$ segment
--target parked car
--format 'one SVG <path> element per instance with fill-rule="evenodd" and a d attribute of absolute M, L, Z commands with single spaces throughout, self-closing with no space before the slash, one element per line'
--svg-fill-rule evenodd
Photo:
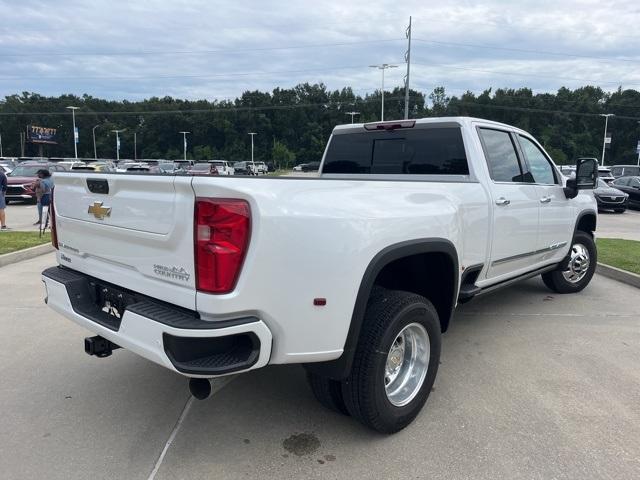
<path fill-rule="evenodd" d="M 640 176 L 640 166 L 636 165 L 616 165 L 611 167 L 611 174 L 616 178 L 624 176 Z"/>
<path fill-rule="evenodd" d="M 187 173 L 191 175 L 196 175 L 200 176 L 207 175 L 219 175 L 218 168 L 214 164 L 207 162 L 202 162 L 200 163 L 196 163 Z"/>
<path fill-rule="evenodd" d="M 117 164 L 116 168 L 116 172 L 120 172 L 121 173 L 129 171 L 149 171 L 149 165 L 144 162 L 137 162 L 125 161 Z"/>
<path fill-rule="evenodd" d="M 0 160 L 0 166 L 2 166 L 3 167 L 5 172 L 8 173 L 12 171 L 18 163 L 16 161 L 12 159 L 3 158 L 1 159 Z"/>
<path fill-rule="evenodd" d="M 71 167 L 71 171 L 86 171 L 103 172 L 107 173 L 116 172 L 117 170 L 109 164 L 105 162 L 93 162 L 87 163 L 77 162 L 77 164 Z"/>
<path fill-rule="evenodd" d="M 575 176 L 575 165 L 563 165 L 559 167 L 562 174 L 569 178 L 571 178 Z"/>
<path fill-rule="evenodd" d="M 300 172 L 304 171 L 306 170 L 303 170 L 307 168 L 307 164 L 303 163 L 301 164 L 299 164 L 293 167 L 293 171 L 300 171 Z"/>
<path fill-rule="evenodd" d="M 160 173 L 172 174 L 185 173 L 181 165 L 175 162 L 166 162 L 160 161 L 156 166 Z"/>
<path fill-rule="evenodd" d="M 215 166 L 219 175 L 234 175 L 235 171 L 234 167 L 232 166 L 230 162 L 223 160 L 210 160 L 209 163 Z"/>
<path fill-rule="evenodd" d="M 255 170 L 257 175 L 266 175 L 268 172 L 268 168 L 265 162 L 260 162 L 256 161 L 255 163 L 254 161 Z"/>
<path fill-rule="evenodd" d="M 7 202 L 19 200 L 32 203 L 36 203 L 36 193 L 34 189 L 34 184 L 36 180 L 38 170 L 43 169 L 47 169 L 53 174 L 60 171 L 65 171 L 64 168 L 53 163 L 26 161 L 17 165 L 7 176 L 7 184 L 6 200 Z"/>
<path fill-rule="evenodd" d="M 303 172 L 316 172 L 318 171 L 320 166 L 320 162 L 309 162 L 311 163 L 303 164 L 302 169 Z"/>
<path fill-rule="evenodd" d="M 597 181 L 597 162 L 580 159 L 575 180 L 562 177 L 546 152 L 529 133 L 505 124 L 460 116 L 336 126 L 329 140 L 318 178 L 269 177 L 261 181 L 190 176 L 104 178 L 105 182 L 119 187 L 95 196 L 83 187 L 92 174 L 60 175 L 56 186 L 53 236 L 59 265 L 43 271 L 48 306 L 97 335 L 84 340 L 86 353 L 106 358 L 119 346 L 190 378 L 191 393 L 200 400 L 212 393 L 209 378 L 254 370 L 270 364 L 304 364 L 312 392 L 324 406 L 350 415 L 378 432 L 393 433 L 413 422 L 431 393 L 440 361 L 441 335 L 449 326 L 456 304 L 538 275 L 556 293 L 578 293 L 588 285 L 595 271 L 597 254 L 594 234 L 598 208 L 591 192 Z"/>
<path fill-rule="evenodd" d="M 633 208 L 640 209 L 640 176 L 630 176 L 626 177 L 621 177 L 613 181 L 611 185 L 625 193 L 629 195 L 628 202 L 628 207 Z"/>
<path fill-rule="evenodd" d="M 606 210 L 613 210 L 618 213 L 622 213 L 626 210 L 629 196 L 628 194 L 614 187 L 614 184 L 608 184 L 599 177 L 597 186 L 594 190 L 594 196 L 597 202 L 598 208 L 599 211 Z"/>
<path fill-rule="evenodd" d="M 58 161 L 60 162 L 56 162 L 56 165 L 63 167 L 67 171 L 71 170 L 75 167 L 81 166 L 85 165 L 85 163 L 81 161 Z"/>
<path fill-rule="evenodd" d="M 235 175 L 258 175 L 258 170 L 255 164 L 249 161 L 242 161 L 240 162 L 235 162 L 233 165 Z"/>
<path fill-rule="evenodd" d="M 608 184 L 612 182 L 615 178 L 612 174 L 610 168 L 600 167 L 598 169 L 598 177 L 600 178 Z"/>

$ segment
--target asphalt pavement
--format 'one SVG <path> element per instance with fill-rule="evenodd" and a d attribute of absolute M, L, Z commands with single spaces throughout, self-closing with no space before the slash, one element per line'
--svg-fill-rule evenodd
<path fill-rule="evenodd" d="M 607 238 L 619 238 L 640 241 L 640 211 L 628 209 L 627 211 L 621 214 L 613 212 L 601 212 L 598 216 L 598 221 L 596 233 L 598 237 Z"/>
<path fill-rule="evenodd" d="M 573 479 L 640 479 L 640 324 L 635 303 L 639 290 L 598 276 L 582 294 L 561 296 L 549 292 L 537 278 L 461 306 L 443 340 L 442 362 L 433 392 L 417 421 L 395 436 L 385 436 L 369 431 L 350 418 L 327 411 L 314 400 L 299 366 L 274 366 L 236 377 L 205 401 L 189 401 L 186 379 L 121 349 L 105 360 L 89 357 L 83 353 L 83 338 L 90 334 L 45 307 L 39 272 L 54 263 L 54 255 L 47 255 L 0 269 L 0 405 L 0 477 L 4 479 L 63 479 L 288 478 Z"/>

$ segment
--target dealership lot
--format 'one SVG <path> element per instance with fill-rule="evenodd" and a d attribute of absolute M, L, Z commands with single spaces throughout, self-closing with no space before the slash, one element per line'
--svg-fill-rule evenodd
<path fill-rule="evenodd" d="M 605 238 L 620 238 L 640 241 L 640 211 L 634 210 L 628 210 L 623 214 L 604 212 L 599 214 L 598 221 L 597 236 Z M 20 230 L 35 231 L 39 228 L 33 224 L 37 218 L 37 210 L 35 205 L 18 203 L 13 203 L 7 207 L 7 223 L 13 230 Z M 292 172 L 291 176 L 311 176 L 316 174 L 303 172 Z"/>
<path fill-rule="evenodd" d="M 5 334 L 0 339 L 0 407 L 4 412 L 0 434 L 0 470 L 3 478 L 148 478 L 157 464 L 157 478 L 237 478 L 241 477 L 308 478 L 376 477 L 381 478 L 635 478 L 640 476 L 640 332 L 636 306 L 628 300 L 637 296 L 637 289 L 597 276 L 583 293 L 571 296 L 552 295 L 536 278 L 495 295 L 475 300 L 459 309 L 449 332 L 444 336 L 442 365 L 431 399 L 415 423 L 397 435 L 386 437 L 371 432 L 352 420 L 324 410 L 313 398 L 299 366 L 272 367 L 236 378 L 206 401 L 191 403 L 161 464 L 157 461 L 189 398 L 185 379 L 122 350 L 103 360 L 85 356 L 81 344 L 86 332 L 45 307 L 39 272 L 55 262 L 51 254 L 0 269 L 0 320 Z"/>

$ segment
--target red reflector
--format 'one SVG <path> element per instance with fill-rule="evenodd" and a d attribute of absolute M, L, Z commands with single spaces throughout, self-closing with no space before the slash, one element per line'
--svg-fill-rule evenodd
<path fill-rule="evenodd" d="M 413 128 L 415 125 L 415 120 L 402 120 L 404 121 L 382 122 L 377 122 L 364 124 L 364 128 L 367 130 L 393 130 L 403 128 Z"/>
<path fill-rule="evenodd" d="M 234 289 L 244 260 L 250 235 L 250 207 L 246 201 L 233 199 L 197 198 L 195 206 L 194 237 L 194 242 L 196 273 L 196 288 L 200 291 L 219 294 L 228 293 Z"/>
<path fill-rule="evenodd" d="M 325 306 L 327 302 L 326 299 L 327 298 L 315 298 L 313 302 L 315 306 Z"/>

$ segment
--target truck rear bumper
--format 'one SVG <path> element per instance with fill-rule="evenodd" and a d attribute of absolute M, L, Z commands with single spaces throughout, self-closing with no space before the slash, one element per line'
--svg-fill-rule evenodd
<path fill-rule="evenodd" d="M 80 325 L 112 342 L 145 358 L 186 376 L 207 378 L 255 369 L 265 366 L 269 361 L 272 343 L 272 334 L 266 325 L 258 318 L 250 317 L 218 321 L 203 321 L 195 313 L 176 308 L 132 292 L 124 290 L 70 269 L 54 267 L 44 271 L 42 276 L 46 289 L 46 302 L 52 309 Z M 116 298 L 124 302 L 118 306 Z M 115 305 L 112 311 L 108 305 Z"/>

